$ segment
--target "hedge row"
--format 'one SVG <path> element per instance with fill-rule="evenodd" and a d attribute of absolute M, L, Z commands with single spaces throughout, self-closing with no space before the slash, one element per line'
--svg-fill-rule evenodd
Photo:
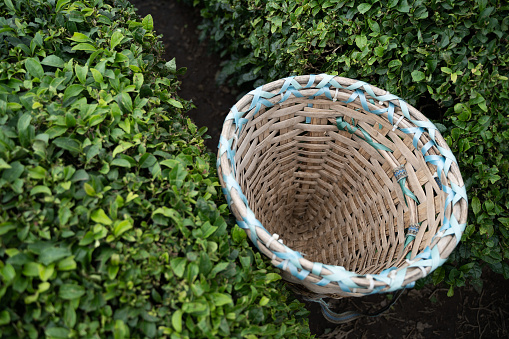
<path fill-rule="evenodd" d="M 200 7 L 203 20 L 201 27 L 203 37 L 209 37 L 215 50 L 226 58 L 218 81 L 228 81 L 231 86 L 249 87 L 295 74 L 330 73 L 366 81 L 400 96 L 418 108 L 437 123 L 452 150 L 456 155 L 466 183 L 471 207 L 467 227 L 460 246 L 450 259 L 459 264 L 454 267 L 436 269 L 433 276 L 435 283 L 445 280 L 451 287 L 462 286 L 467 278 L 480 287 L 481 267 L 487 264 L 495 271 L 509 278 L 509 199 L 508 191 L 509 174 L 509 47 L 509 7 L 505 1 L 495 0 L 462 1 L 448 0 L 340 0 L 286 1 L 195 0 L 194 4 Z"/>
<path fill-rule="evenodd" d="M 220 193 L 212 158 L 206 153 L 202 137 L 205 129 L 199 129 L 184 115 L 191 105 L 175 95 L 179 85 L 175 61 L 162 61 L 162 44 L 154 34 L 152 18 L 148 16 L 140 21 L 128 1 L 4 0 L 0 5 L 0 338 L 106 338 L 291 337 L 308 337 L 307 314 L 300 303 L 290 300 L 279 281 L 280 276 L 251 249 L 242 230 L 234 228 L 230 238 L 227 221 L 230 215 Z"/>

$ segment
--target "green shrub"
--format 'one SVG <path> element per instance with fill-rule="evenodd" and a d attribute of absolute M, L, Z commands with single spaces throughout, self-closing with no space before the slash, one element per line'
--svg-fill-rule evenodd
<path fill-rule="evenodd" d="M 166 62 L 161 59 L 163 45 L 154 34 L 150 15 L 139 21 L 132 6 L 127 1 L 5 0 L 0 5 L 0 338 L 7 338 L 122 338 L 155 337 L 187 338 L 206 337 L 308 337 L 307 314 L 299 303 L 288 298 L 273 268 L 252 251 L 241 229 L 227 230 L 228 210 L 220 194 L 212 158 L 205 151 L 201 131 L 184 115 L 191 105 L 176 95 L 179 84 L 174 60 Z"/>
<path fill-rule="evenodd" d="M 200 6 L 203 19 L 201 26 L 203 37 L 208 36 L 213 42 L 213 48 L 227 58 L 218 80 L 227 81 L 233 86 L 242 86 L 247 83 L 257 86 L 266 82 L 296 74 L 330 73 L 366 81 L 402 97 L 436 121 L 457 159 L 467 186 L 470 203 L 469 222 L 459 247 L 450 259 L 457 263 L 456 267 L 440 268 L 434 272 L 433 279 L 436 283 L 445 280 L 451 287 L 462 286 L 467 278 L 480 287 L 481 266 L 488 265 L 495 271 L 509 278 L 509 197 L 508 193 L 509 171 L 509 84 L 508 80 L 509 68 L 509 7 L 505 1 L 489 0 L 466 1 L 408 0 L 381 0 L 345 1 L 341 0 L 283 1 L 195 0 L 194 4 Z"/>

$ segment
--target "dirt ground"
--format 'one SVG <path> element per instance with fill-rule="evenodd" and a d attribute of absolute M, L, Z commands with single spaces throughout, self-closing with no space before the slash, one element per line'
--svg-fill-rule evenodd
<path fill-rule="evenodd" d="M 404 292 L 396 304 L 386 313 L 376 318 L 364 318 L 342 325 L 329 324 L 322 315 L 318 304 L 306 302 L 306 306 L 311 312 L 309 320 L 311 332 L 321 338 L 371 338 L 375 337 L 398 338 L 509 338 L 509 282 L 499 275 L 486 271 L 483 275 L 484 281 L 484 288 L 480 294 L 470 286 L 455 289 L 454 297 L 447 297 L 447 286 L 428 286 L 420 290 L 413 289 Z M 237 93 L 235 89 L 216 85 L 215 78 L 220 68 L 221 60 L 217 55 L 209 55 L 206 42 L 200 42 L 197 27 L 200 21 L 199 12 L 175 0 L 130 0 L 138 8 L 140 16 L 152 14 L 156 32 L 163 35 L 162 40 L 166 46 L 166 59 L 176 58 L 177 67 L 187 67 L 187 74 L 181 77 L 182 85 L 179 93 L 182 98 L 193 101 L 197 108 L 188 113 L 198 126 L 207 126 L 211 138 L 206 141 L 211 151 L 216 152 L 220 132 L 223 121 L 230 108 L 236 101 Z M 388 302 L 387 296 L 378 296 L 332 301 L 335 310 L 354 310 L 369 311 L 380 307 Z"/>

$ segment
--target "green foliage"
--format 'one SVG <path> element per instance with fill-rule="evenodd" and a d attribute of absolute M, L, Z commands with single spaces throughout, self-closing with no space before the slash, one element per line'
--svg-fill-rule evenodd
<path fill-rule="evenodd" d="M 161 58 L 163 46 L 154 34 L 151 15 L 139 20 L 127 1 L 7 0 L 0 3 L 0 201 L 0 338 L 112 338 L 169 337 L 174 338 L 221 337 L 309 337 L 303 305 L 289 299 L 272 267 L 264 262 L 243 237 L 230 238 L 225 219 L 228 215 L 227 207 L 218 191 L 219 186 L 211 157 L 205 151 L 202 136 L 204 129 L 199 129 L 184 115 L 191 105 L 176 95 L 179 84 L 174 60 L 165 63 Z"/>
<path fill-rule="evenodd" d="M 459 163 L 471 203 L 468 224 L 460 246 L 450 259 L 458 265 L 437 270 L 433 278 L 436 282 L 444 280 L 453 287 L 464 285 L 466 277 L 479 286 L 481 267 L 486 264 L 509 279 L 509 197 L 508 193 L 509 171 L 509 64 L 509 7 L 505 1 L 493 0 L 462 1 L 410 0 L 381 0 L 345 1 L 341 0 L 283 1 L 195 0 L 194 4 L 201 8 L 203 37 L 208 36 L 214 43 L 214 49 L 227 57 L 219 79 L 237 87 L 246 83 L 258 85 L 294 74 L 329 73 L 366 81 L 400 96 L 418 108 L 431 119 L 437 119 L 441 130 Z"/>

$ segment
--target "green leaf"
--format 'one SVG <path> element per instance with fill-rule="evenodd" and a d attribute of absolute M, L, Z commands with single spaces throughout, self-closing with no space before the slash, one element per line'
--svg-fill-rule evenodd
<path fill-rule="evenodd" d="M 7 169 L 12 167 L 6 162 L 5 161 L 4 159 L 0 158 L 0 169 Z"/>
<path fill-rule="evenodd" d="M 129 168 L 131 167 L 131 165 L 128 160 L 119 158 L 115 158 L 110 164 L 111 166 L 115 166 Z"/>
<path fill-rule="evenodd" d="M 451 132 L 451 137 L 452 135 L 453 140 L 458 140 L 460 138 L 461 134 L 461 129 L 457 128 L 453 128 Z"/>
<path fill-rule="evenodd" d="M 210 274 L 210 277 L 213 278 L 217 275 L 217 273 L 224 271 L 229 265 L 229 263 L 227 262 L 222 262 L 215 265 Z"/>
<path fill-rule="evenodd" d="M 489 212 L 493 210 L 495 206 L 494 202 L 490 200 L 486 200 L 483 205 L 484 205 L 486 211 Z"/>
<path fill-rule="evenodd" d="M 16 10 L 16 9 L 13 4 L 11 0 L 5 0 L 4 2 L 7 7 L 12 11 L 15 12 Z"/>
<path fill-rule="evenodd" d="M 124 92 L 117 94 L 117 102 L 122 109 L 127 113 L 131 113 L 133 110 L 133 105 L 132 100 L 129 94 L 130 93 Z"/>
<path fill-rule="evenodd" d="M 473 197 L 471 201 L 472 209 L 475 215 L 477 215 L 481 210 L 481 205 L 480 201 L 478 197 Z"/>
<path fill-rule="evenodd" d="M 25 304 L 30 304 L 37 301 L 39 296 L 39 292 L 37 292 L 33 295 L 30 295 L 25 297 L 24 300 Z"/>
<path fill-rule="evenodd" d="M 8 284 L 9 283 L 16 277 L 16 272 L 14 268 L 11 264 L 7 263 L 5 266 L 0 269 L 0 276 L 1 276 L 3 281 Z"/>
<path fill-rule="evenodd" d="M 267 305 L 270 300 L 270 299 L 265 296 L 264 296 L 260 299 L 259 304 L 260 306 L 264 306 Z"/>
<path fill-rule="evenodd" d="M 448 298 L 449 297 L 452 297 L 454 294 L 454 287 L 455 286 L 451 285 L 447 293 Z"/>
<path fill-rule="evenodd" d="M 72 0 L 58 0 L 57 3 L 56 7 L 56 11 L 59 12 L 61 8 L 71 1 Z"/>
<path fill-rule="evenodd" d="M 24 113 L 19 119 L 17 125 L 18 135 L 22 146 L 27 147 L 29 146 L 29 133 L 28 128 L 29 128 L 32 117 L 30 113 Z"/>
<path fill-rule="evenodd" d="M 456 73 L 452 73 L 451 75 L 451 79 L 453 83 L 455 83 L 457 79 L 457 75 L 459 74 Z"/>
<path fill-rule="evenodd" d="M 399 4 L 396 8 L 399 12 L 408 13 L 410 11 L 411 7 L 408 3 L 408 1 L 406 0 L 401 0 Z"/>
<path fill-rule="evenodd" d="M 63 258 L 68 257 L 71 253 L 70 249 L 59 247 L 48 247 L 44 249 L 43 249 L 40 254 L 38 260 L 38 261 L 46 266 L 50 264 Z"/>
<path fill-rule="evenodd" d="M 388 5 L 389 8 L 393 8 L 394 7 L 398 4 L 399 0 L 389 0 Z"/>
<path fill-rule="evenodd" d="M 90 184 L 86 183 L 84 183 L 84 189 L 87 195 L 92 196 L 96 196 L 96 192 L 94 188 Z"/>
<path fill-rule="evenodd" d="M 149 168 L 156 164 L 157 160 L 152 154 L 146 153 L 145 153 L 140 160 L 139 164 L 140 166 L 140 168 Z"/>
<path fill-rule="evenodd" d="M 107 216 L 103 209 L 98 209 L 91 213 L 91 219 L 96 222 L 105 225 L 110 225 L 113 223 L 111 219 Z"/>
<path fill-rule="evenodd" d="M 73 175 L 71 179 L 72 182 L 82 181 L 90 179 L 88 174 L 85 170 L 81 169 L 79 170 L 77 170 Z"/>
<path fill-rule="evenodd" d="M 6 310 L 4 310 L 0 312 L 0 326 L 6 325 L 10 323 L 11 319 L 10 317 L 10 313 Z"/>
<path fill-rule="evenodd" d="M 34 262 L 27 262 L 23 267 L 23 272 L 22 270 L 23 275 L 27 276 L 28 277 L 35 277 L 39 276 L 39 264 Z"/>
<path fill-rule="evenodd" d="M 183 108 L 183 105 L 178 101 L 174 99 L 170 98 L 169 100 L 168 98 L 168 103 L 173 106 L 179 108 Z"/>
<path fill-rule="evenodd" d="M 450 68 L 446 67 L 441 67 L 441 71 L 447 74 L 452 74 L 452 70 Z"/>
<path fill-rule="evenodd" d="M 277 281 L 281 279 L 281 276 L 279 274 L 275 273 L 267 273 L 265 277 L 266 283 L 271 283 L 269 282 Z"/>
<path fill-rule="evenodd" d="M 52 195 L 52 193 L 50 189 L 46 186 L 40 185 L 33 187 L 30 192 L 30 196 L 32 196 L 38 194 Z"/>
<path fill-rule="evenodd" d="M 401 60 L 391 60 L 388 65 L 389 68 L 398 67 L 400 67 L 402 64 Z"/>
<path fill-rule="evenodd" d="M 119 145 L 115 148 L 112 154 L 113 159 L 117 154 L 122 153 L 128 149 L 134 146 L 134 144 L 128 142 L 122 141 L 121 140 L 120 145 Z"/>
<path fill-rule="evenodd" d="M 235 242 L 240 244 L 241 243 L 247 238 L 246 232 L 236 224 L 233 229 L 232 232 L 232 238 Z"/>
<path fill-rule="evenodd" d="M 15 229 L 17 228 L 17 224 L 13 222 L 11 222 L 7 221 L 9 222 L 5 222 L 1 224 L 0 225 L 0 235 L 1 235 L 5 234 L 11 230 Z"/>
<path fill-rule="evenodd" d="M 79 298 L 85 294 L 85 290 L 82 286 L 74 284 L 64 284 L 60 287 L 59 291 L 58 296 L 63 299 L 68 300 L 78 299 Z"/>
<path fill-rule="evenodd" d="M 201 313 L 207 310 L 208 306 L 205 302 L 186 302 L 188 303 L 184 303 L 182 307 L 182 311 L 186 313 L 190 313 L 194 314 Z"/>
<path fill-rule="evenodd" d="M 51 284 L 49 282 L 45 281 L 43 282 L 41 282 L 38 286 L 37 292 L 42 293 L 46 292 L 51 286 Z"/>
<path fill-rule="evenodd" d="M 486 115 L 479 118 L 478 123 L 481 125 L 483 125 L 489 122 L 490 120 L 490 116 Z"/>
<path fill-rule="evenodd" d="M 93 40 L 84 34 L 83 33 L 75 32 L 71 38 L 68 38 L 73 41 L 82 43 L 91 42 L 93 43 Z"/>
<path fill-rule="evenodd" d="M 486 101 L 484 101 L 478 104 L 478 105 L 484 112 L 488 112 L 488 107 L 487 109 Z"/>
<path fill-rule="evenodd" d="M 363 3 L 357 6 L 358 11 L 362 14 L 366 13 L 372 6 L 372 4 L 367 3 Z"/>
<path fill-rule="evenodd" d="M 70 301 L 65 307 L 64 310 L 64 322 L 67 327 L 72 329 L 75 326 L 77 318 L 75 310 Z"/>
<path fill-rule="evenodd" d="M 81 66 L 78 64 L 76 64 L 75 67 L 75 72 L 77 77 L 80 82 L 81 83 L 85 85 L 88 72 L 88 65 L 82 66 Z"/>
<path fill-rule="evenodd" d="M 135 86 L 136 90 L 139 90 L 143 84 L 144 80 L 143 74 L 141 73 L 135 73 L 133 76 L 133 83 Z"/>
<path fill-rule="evenodd" d="M 103 76 L 97 69 L 93 68 L 90 69 L 90 70 L 94 79 L 97 83 L 103 83 Z"/>
<path fill-rule="evenodd" d="M 177 186 L 177 188 L 183 187 L 182 186 L 186 177 L 188 173 L 186 169 L 179 163 L 178 165 L 173 168 L 169 174 L 170 183 Z"/>
<path fill-rule="evenodd" d="M 124 37 L 124 36 L 120 31 L 116 31 L 112 34 L 110 44 L 111 49 L 113 49 L 118 45 L 119 45 Z"/>
<path fill-rule="evenodd" d="M 171 320 L 172 324 L 172 325 L 175 330 L 177 333 L 181 333 L 182 331 L 182 318 L 183 312 L 180 308 L 173 313 Z"/>
<path fill-rule="evenodd" d="M 414 13 L 414 17 L 417 19 L 423 19 L 428 17 L 428 12 L 425 6 L 421 6 L 416 9 Z"/>
<path fill-rule="evenodd" d="M 177 277 L 181 278 L 183 277 L 187 262 L 188 261 L 184 258 L 178 257 L 179 258 L 174 258 L 170 260 L 170 265 L 174 273 Z"/>
<path fill-rule="evenodd" d="M 33 77 L 41 79 L 44 75 L 44 71 L 42 66 L 38 60 L 34 58 L 27 58 L 25 62 L 25 66 L 27 70 Z"/>
<path fill-rule="evenodd" d="M 151 15 L 150 14 L 144 17 L 142 21 L 143 28 L 150 32 L 151 31 L 153 30 L 153 19 Z"/>
<path fill-rule="evenodd" d="M 165 63 L 165 67 L 169 72 L 174 73 L 176 72 L 176 59 L 174 58 L 169 61 Z"/>
<path fill-rule="evenodd" d="M 90 51 L 94 52 L 98 49 L 92 45 L 88 43 L 80 43 L 78 44 L 71 49 L 73 50 Z"/>
<path fill-rule="evenodd" d="M 30 121 L 32 121 L 32 115 L 29 113 L 25 113 L 19 118 L 18 123 L 18 133 L 26 133 L 26 131 L 30 125 Z"/>
<path fill-rule="evenodd" d="M 57 265 L 57 269 L 63 271 L 68 271 L 73 270 L 77 268 L 77 264 L 75 260 L 74 261 L 74 256 L 69 256 L 71 257 L 68 257 L 59 261 Z"/>
<path fill-rule="evenodd" d="M 438 123 L 435 123 L 435 125 L 440 133 L 445 133 L 447 131 L 447 127 L 442 124 Z"/>
<path fill-rule="evenodd" d="M 114 228 L 114 235 L 115 237 L 119 237 L 119 236 L 133 227 L 132 223 L 128 220 L 127 219 L 118 223 Z"/>
<path fill-rule="evenodd" d="M 52 141 L 57 146 L 63 149 L 71 152 L 80 153 L 81 151 L 81 147 L 80 143 L 76 140 L 68 137 L 60 137 Z"/>
<path fill-rule="evenodd" d="M 53 327 L 45 329 L 45 335 L 46 335 L 48 339 L 67 339 L 69 336 L 69 330 L 65 328 L 61 327 Z"/>
<path fill-rule="evenodd" d="M 380 47 L 375 47 L 374 52 L 375 50 L 375 55 L 379 57 L 383 57 L 385 52 L 385 47 L 379 46 Z"/>
<path fill-rule="evenodd" d="M 78 84 L 73 84 L 66 88 L 66 89 L 64 92 L 64 96 L 62 100 L 65 101 L 72 97 L 79 95 L 84 89 L 84 88 L 82 85 Z"/>
<path fill-rule="evenodd" d="M 355 42 L 359 49 L 361 49 L 361 50 L 367 45 L 367 41 L 368 41 L 367 37 L 363 35 L 357 35 L 355 39 Z"/>
<path fill-rule="evenodd" d="M 11 168 L 4 170 L 2 174 L 2 179 L 3 179 L 10 183 L 14 182 L 14 180 L 19 179 L 23 172 L 24 172 L 25 166 L 23 165 L 18 161 L 12 163 L 8 164 L 12 167 Z"/>
<path fill-rule="evenodd" d="M 76 120 L 73 114 L 68 112 L 65 115 L 65 120 L 66 126 L 70 128 L 75 127 L 76 123 Z M 65 94 L 64 97 L 65 99 Z"/>
<path fill-rule="evenodd" d="M 412 77 L 415 82 L 417 82 L 421 81 L 425 79 L 425 75 L 422 71 L 414 70 L 411 74 Z"/>
<path fill-rule="evenodd" d="M 203 233 L 202 238 L 205 239 L 212 235 L 217 229 L 219 227 L 215 226 L 212 226 L 208 221 L 204 223 L 201 228 Z"/>
<path fill-rule="evenodd" d="M 64 68 L 65 66 L 65 62 L 59 57 L 55 55 L 50 55 L 46 57 L 41 61 L 41 64 L 52 67 L 59 68 Z"/>
<path fill-rule="evenodd" d="M 39 277 L 43 282 L 48 280 L 53 274 L 55 265 L 54 264 L 50 264 L 50 265 L 45 267 L 44 265 L 39 264 L 38 267 L 38 271 Z"/>
<path fill-rule="evenodd" d="M 439 267 L 433 272 L 432 279 L 434 284 L 437 285 L 444 280 L 445 276 L 445 270 L 443 267 Z"/>
<path fill-rule="evenodd" d="M 222 306 L 226 304 L 233 303 L 232 297 L 230 295 L 222 293 L 217 293 L 215 292 L 210 294 L 211 299 L 215 306 Z"/>
<path fill-rule="evenodd" d="M 57 137 L 63 134 L 67 131 L 67 127 L 59 126 L 54 126 L 50 128 L 44 132 L 48 135 L 49 139 L 52 139 Z"/>
<path fill-rule="evenodd" d="M 122 320 L 118 319 L 116 321 L 115 319 L 114 332 L 114 339 L 124 339 L 129 337 L 128 334 L 128 328 Z"/>
<path fill-rule="evenodd" d="M 500 217 L 502 218 L 498 218 L 498 219 L 505 227 L 509 229 L 509 217 Z"/>

